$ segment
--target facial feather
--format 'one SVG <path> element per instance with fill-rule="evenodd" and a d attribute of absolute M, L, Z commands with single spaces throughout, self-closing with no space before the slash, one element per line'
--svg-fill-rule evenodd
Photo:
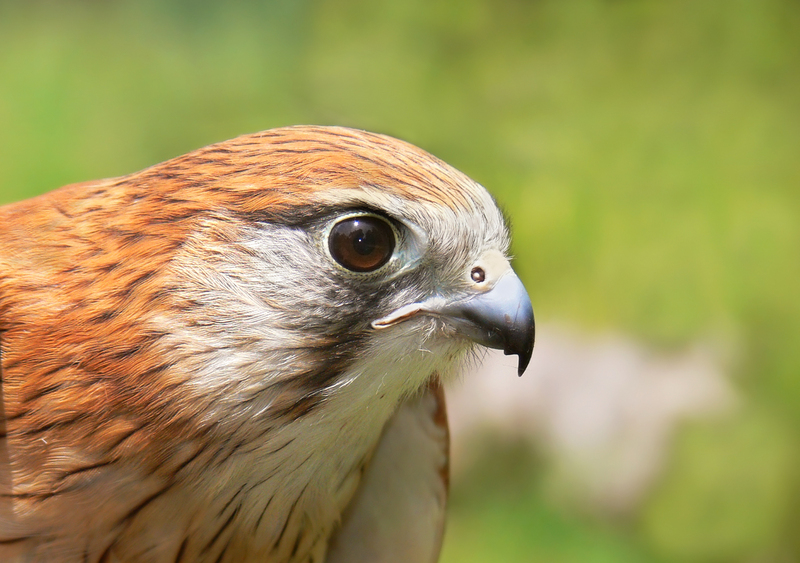
<path fill-rule="evenodd" d="M 13 503 L 14 516 L 0 519 L 0 545 L 24 545 L 33 558 L 118 557 L 125 560 L 245 560 L 259 556 L 275 562 L 304 561 L 323 554 L 326 540 L 355 487 L 385 424 L 401 400 L 438 375 L 448 375 L 473 344 L 435 317 L 417 317 L 387 332 L 375 332 L 370 323 L 406 304 L 469 287 L 465 269 L 488 250 L 506 253 L 509 238 L 501 215 L 485 189 L 429 154 L 389 137 L 341 128 L 292 127 L 251 135 L 207 147 L 127 177 L 71 186 L 0 210 L 0 335 L 9 480 L 2 494 Z M 326 230 L 339 217 L 352 212 L 379 213 L 401 233 L 399 250 L 382 275 L 355 275 L 338 266 L 327 251 Z M 154 519 L 168 522 L 160 533 L 147 523 Z M 64 514 L 77 511 L 80 517 L 64 522 Z"/>

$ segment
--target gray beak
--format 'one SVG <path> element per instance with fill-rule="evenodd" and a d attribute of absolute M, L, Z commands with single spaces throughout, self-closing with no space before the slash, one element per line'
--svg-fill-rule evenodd
<path fill-rule="evenodd" d="M 506 355 L 516 354 L 519 358 L 518 375 L 522 375 L 527 367 L 532 355 L 535 337 L 535 326 L 533 310 L 529 297 L 522 283 L 513 271 L 509 271 L 499 279 L 492 289 L 484 293 L 476 294 L 468 298 L 448 304 L 441 308 L 440 315 L 449 319 L 451 324 L 461 333 L 479 344 L 492 348 L 502 349 Z"/>
<path fill-rule="evenodd" d="M 533 309 L 527 293 L 522 283 L 506 262 L 507 269 L 489 291 L 473 293 L 461 299 L 450 300 L 437 296 L 420 303 L 414 303 L 401 307 L 387 316 L 372 322 L 373 329 L 384 329 L 395 325 L 420 314 L 425 314 L 442 318 L 460 334 L 484 346 L 503 350 L 506 355 L 516 354 L 519 358 L 518 375 L 522 376 L 530 361 L 534 347 L 535 331 Z"/>

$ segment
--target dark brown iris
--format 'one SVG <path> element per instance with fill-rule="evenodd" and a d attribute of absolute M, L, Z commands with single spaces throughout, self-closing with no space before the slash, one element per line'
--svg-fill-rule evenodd
<path fill-rule="evenodd" d="M 374 216 L 357 216 L 345 219 L 336 224 L 331 231 L 329 241 L 329 247 L 331 255 L 340 265 L 354 272 L 370 272 L 376 270 L 385 264 L 391 258 L 395 245 L 395 239 L 393 230 L 385 220 Z"/>

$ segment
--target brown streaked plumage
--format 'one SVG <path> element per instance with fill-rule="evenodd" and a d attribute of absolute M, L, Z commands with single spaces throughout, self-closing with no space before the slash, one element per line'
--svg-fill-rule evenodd
<path fill-rule="evenodd" d="M 332 561 L 434 561 L 438 553 L 446 491 L 447 433 L 439 376 L 446 377 L 476 342 L 519 354 L 522 370 L 533 346 L 533 321 L 528 299 L 504 256 L 509 242 L 502 217 L 485 189 L 424 151 L 389 137 L 341 128 L 293 127 L 250 135 L 213 145 L 125 177 L 73 185 L 0 210 L 0 561 L 226 561 L 313 562 Z M 344 221 L 362 221 L 371 216 L 396 242 L 386 265 L 369 272 L 355 272 L 328 251 L 331 227 Z M 381 251 L 363 237 L 354 243 L 357 252 Z M 421 510 L 431 518 L 407 522 Z M 404 474 L 413 482 L 397 487 Z"/>

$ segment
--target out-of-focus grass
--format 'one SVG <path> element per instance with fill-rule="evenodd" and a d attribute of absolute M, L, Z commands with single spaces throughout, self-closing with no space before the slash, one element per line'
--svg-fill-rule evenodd
<path fill-rule="evenodd" d="M 105 3 L 87 1 L 0 3 L 0 203 L 22 198 L 71 182 L 130 172 L 205 144 L 242 133 L 293 123 L 336 123 L 388 132 L 425 147 L 484 183 L 507 209 L 515 227 L 516 266 L 529 288 L 540 320 L 565 319 L 591 327 L 623 330 L 663 347 L 679 347 L 697 339 L 712 339 L 729 348 L 747 408 L 720 427 L 687 429 L 651 502 L 621 530 L 561 512 L 522 474 L 496 477 L 521 489 L 515 496 L 474 475 L 456 487 L 444 561 L 732 561 L 800 559 L 800 462 L 796 446 L 800 424 L 800 220 L 800 5 L 789 0 L 676 2 L 468 0 L 282 0 L 268 3 L 131 0 Z"/>

